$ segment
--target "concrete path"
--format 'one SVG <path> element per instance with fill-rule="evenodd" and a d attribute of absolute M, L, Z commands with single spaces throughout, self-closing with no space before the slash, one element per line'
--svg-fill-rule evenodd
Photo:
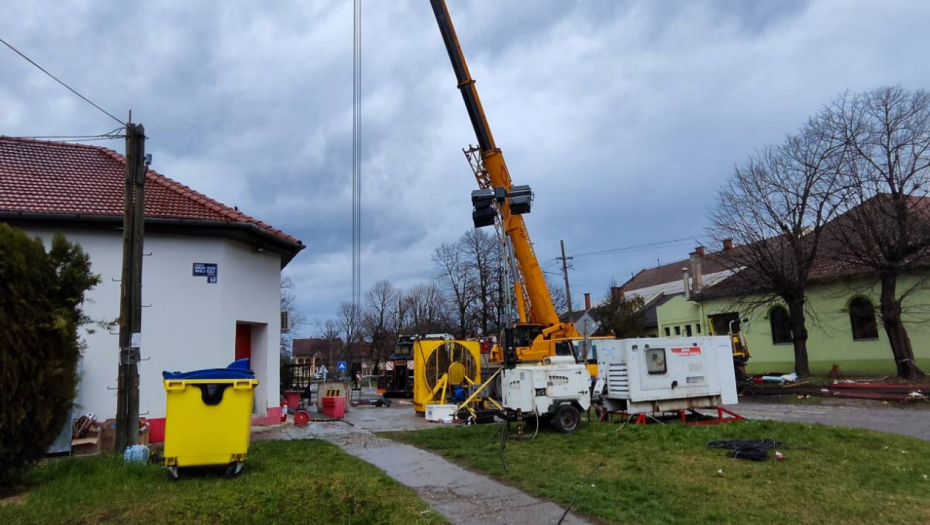
<path fill-rule="evenodd" d="M 372 432 L 391 430 L 412 430 L 435 425 L 414 416 L 411 407 L 396 406 L 392 408 L 376 408 L 362 407 L 352 408 L 347 414 L 346 420 L 357 425 L 353 427 L 344 423 L 334 422 L 313 423 L 302 429 L 287 424 L 256 431 L 252 436 L 255 441 L 271 439 L 323 439 L 337 445 L 348 453 L 374 465 L 399 482 L 411 488 L 435 510 L 455 524 L 475 525 L 492 523 L 506 525 L 530 524 L 555 525 L 565 510 L 553 503 L 537 499 L 521 491 L 460 467 L 435 454 L 404 444 L 376 436 Z M 565 519 L 564 524 L 584 524 L 588 522 L 570 513 Z"/>
<path fill-rule="evenodd" d="M 740 404 L 730 407 L 736 412 L 750 419 L 767 419 L 791 422 L 816 423 L 832 426 L 863 428 L 899 434 L 930 441 L 930 410 L 923 408 L 899 407 L 868 402 L 859 403 L 841 400 L 822 400 L 822 404 L 805 404 L 780 402 L 776 399 L 759 396 L 742 398 Z"/>

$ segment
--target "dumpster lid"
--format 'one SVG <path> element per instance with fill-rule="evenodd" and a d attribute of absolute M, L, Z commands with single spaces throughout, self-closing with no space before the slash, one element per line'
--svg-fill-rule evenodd
<path fill-rule="evenodd" d="M 255 379 L 255 375 L 250 369 L 250 360 L 246 358 L 237 360 L 229 364 L 226 368 L 206 369 L 183 372 L 176 371 L 172 372 L 167 371 L 163 371 L 163 378 L 166 380 L 195 380 L 218 379 Z"/>

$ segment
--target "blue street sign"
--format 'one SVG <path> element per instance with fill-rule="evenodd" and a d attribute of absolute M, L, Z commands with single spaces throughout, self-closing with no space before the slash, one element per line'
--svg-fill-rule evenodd
<path fill-rule="evenodd" d="M 347 368 L 346 363 L 345 361 L 339 361 L 337 365 L 337 370 L 340 372 L 346 372 Z"/>
<path fill-rule="evenodd" d="M 207 276 L 207 284 L 216 284 L 218 275 L 218 264 L 214 263 L 193 263 L 192 274 L 194 276 Z"/>

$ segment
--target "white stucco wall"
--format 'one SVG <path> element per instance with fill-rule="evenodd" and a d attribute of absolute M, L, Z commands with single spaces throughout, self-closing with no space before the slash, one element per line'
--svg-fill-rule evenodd
<path fill-rule="evenodd" d="M 268 408 L 279 406 L 278 342 L 280 335 L 280 255 L 268 252 L 258 253 L 248 245 L 228 239 L 174 235 L 147 234 L 143 264 L 143 305 L 152 305 L 142 310 L 142 361 L 139 365 L 140 381 L 140 412 L 151 419 L 165 416 L 165 394 L 161 383 L 163 371 L 224 367 L 235 359 L 236 322 L 252 323 L 252 368 L 260 382 L 255 399 L 256 415 L 265 415 Z M 70 241 L 77 241 L 91 257 L 92 271 L 101 276 L 101 283 L 87 294 L 85 313 L 95 320 L 115 321 L 119 316 L 120 282 L 122 258 L 122 235 L 117 229 L 112 232 L 74 229 L 62 231 Z M 84 354 L 82 379 L 77 400 L 79 412 L 93 412 L 99 420 L 115 416 L 119 345 L 115 327 L 112 334 L 98 327 L 94 334 L 82 334 L 87 346 Z M 193 262 L 218 264 L 218 283 L 209 285 L 205 276 L 192 276 Z M 27 232 L 42 239 L 47 247 L 55 229 L 24 228 Z"/>

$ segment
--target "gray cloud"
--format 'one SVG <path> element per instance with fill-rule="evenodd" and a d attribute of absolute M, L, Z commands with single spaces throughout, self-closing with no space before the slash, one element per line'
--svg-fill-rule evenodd
<path fill-rule="evenodd" d="M 450 8 L 497 140 L 507 156 L 515 181 L 534 185 L 538 204 L 527 221 L 541 260 L 548 270 L 562 237 L 574 253 L 701 235 L 718 185 L 746 155 L 792 131 L 838 93 L 900 82 L 909 89 L 927 87 L 930 73 L 912 58 L 930 43 L 924 25 L 930 6 L 918 0 L 887 3 L 839 0 L 743 2 L 602 1 L 578 2 L 525 0 L 502 2 L 450 1 Z M 136 120 L 145 123 L 158 170 L 300 237 L 309 247 L 285 270 L 297 282 L 300 305 L 313 320 L 332 315 L 338 302 L 350 296 L 351 2 L 150 2 L 144 3 L 83 1 L 46 3 L 12 0 L 5 2 L 0 34 L 103 106 L 121 116 L 131 107 Z M 432 275 L 431 249 L 470 228 L 468 196 L 475 184 L 460 149 L 475 141 L 429 6 L 423 1 L 366 2 L 364 10 L 364 279 L 366 286 L 383 277 L 405 286 Z M 0 133 L 15 135 L 100 133 L 116 125 L 11 54 L 0 52 Z M 693 241 L 672 246 L 576 259 L 573 290 L 601 293 L 612 277 L 622 282 L 640 268 L 685 257 Z"/>

